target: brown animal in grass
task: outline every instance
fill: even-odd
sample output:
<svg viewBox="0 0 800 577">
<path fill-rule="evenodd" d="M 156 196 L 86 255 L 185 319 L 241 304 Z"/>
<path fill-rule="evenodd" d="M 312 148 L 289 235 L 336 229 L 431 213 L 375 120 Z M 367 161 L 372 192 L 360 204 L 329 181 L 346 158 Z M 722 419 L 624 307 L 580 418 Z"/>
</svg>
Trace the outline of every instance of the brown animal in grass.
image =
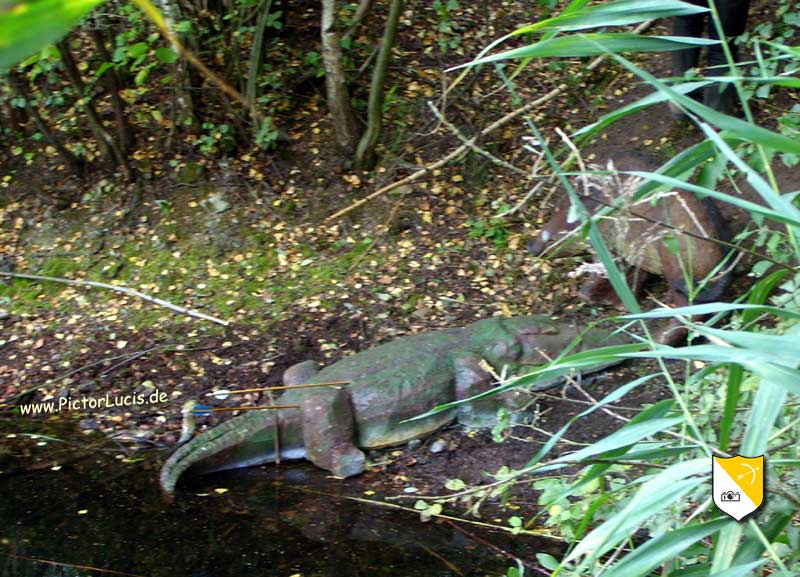
<svg viewBox="0 0 800 577">
<path fill-rule="evenodd" d="M 591 216 L 608 205 L 620 206 L 618 210 L 598 218 L 597 225 L 604 242 L 616 257 L 630 267 L 627 277 L 632 290 L 638 295 L 649 273 L 663 276 L 668 284 L 672 303 L 680 306 L 720 300 L 731 283 L 730 265 L 720 265 L 730 252 L 728 248 L 707 238 L 728 241 L 729 234 L 726 224 L 717 206 L 710 198 L 700 199 L 688 192 L 669 192 L 660 194 L 655 202 L 651 199 L 633 202 L 631 198 L 642 180 L 618 174 L 581 177 L 587 180 L 576 182 L 576 189 Z M 529 241 L 528 248 L 535 256 L 550 252 L 561 254 L 576 254 L 577 242 L 564 243 L 568 236 L 576 237 L 580 219 L 570 222 L 569 205 L 559 208 L 537 237 Z M 581 298 L 594 304 L 619 306 L 620 302 L 606 275 L 595 273 L 580 291 Z M 638 154 L 627 153 L 616 157 L 612 162 L 615 169 L 655 172 L 659 166 Z M 687 330 L 677 323 L 673 324 L 657 338 L 661 343 L 674 345 L 685 339 Z"/>
</svg>

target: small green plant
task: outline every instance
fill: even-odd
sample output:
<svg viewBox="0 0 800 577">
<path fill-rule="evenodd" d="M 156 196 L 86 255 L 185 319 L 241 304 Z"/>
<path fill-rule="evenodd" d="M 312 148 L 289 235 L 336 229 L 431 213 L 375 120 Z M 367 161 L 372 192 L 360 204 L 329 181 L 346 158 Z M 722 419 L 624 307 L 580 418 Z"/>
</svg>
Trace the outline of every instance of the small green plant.
<svg viewBox="0 0 800 577">
<path fill-rule="evenodd" d="M 492 241 L 496 248 L 505 248 L 508 243 L 508 238 L 509 232 L 503 219 L 494 217 L 488 219 L 477 217 L 466 220 L 466 226 L 470 229 L 468 235 L 471 238 L 481 238 Z"/>
<path fill-rule="evenodd" d="M 170 202 L 165 199 L 156 199 L 155 202 L 159 209 L 161 215 L 165 217 L 169 215 L 170 211 Z"/>
<path fill-rule="evenodd" d="M 305 54 L 304 60 L 304 64 L 314 70 L 314 75 L 318 78 L 322 77 L 326 74 L 322 63 L 322 58 L 319 52 L 315 51 L 310 51 Z"/>
<path fill-rule="evenodd" d="M 97 183 L 94 187 L 84 193 L 81 199 L 82 202 L 88 204 L 97 204 L 101 203 L 108 198 L 114 198 L 118 192 L 117 184 L 108 180 L 104 179 Z"/>
<path fill-rule="evenodd" d="M 255 139 L 256 145 L 265 150 L 269 149 L 277 140 L 279 136 L 278 130 L 274 126 L 273 119 L 271 116 L 264 118 L 258 131 Z"/>
<path fill-rule="evenodd" d="M 656 5 L 632 0 L 596 4 L 573 0 L 562 15 L 518 29 L 512 37 L 531 32 L 539 36 L 530 45 L 484 56 L 473 62 L 475 66 L 511 59 L 535 62 L 537 57 L 571 57 L 606 54 L 654 88 L 652 95 L 606 115 L 577 134 L 584 139 L 599 133 L 599 129 L 645 106 L 671 100 L 691 113 L 707 140 L 681 151 L 657 172 L 646 174 L 642 195 L 664 185 L 693 192 L 746 209 L 758 228 L 770 221 L 784 230 L 755 229 L 757 248 L 764 258 L 753 275 L 758 279 L 744 298 L 748 304 L 719 302 L 680 308 L 663 308 L 645 313 L 613 261 L 612 248 L 605 245 L 594 220 L 585 219 L 589 238 L 617 294 L 631 313 L 620 320 L 639 323 L 644 332 L 653 318 L 683 323 L 708 341 L 691 341 L 684 347 L 663 347 L 648 337 L 650 348 L 634 352 L 587 351 L 557 359 L 556 364 L 500 385 L 496 390 L 531 387 L 547 370 L 584 367 L 588 356 L 651 358 L 659 370 L 621 385 L 564 424 L 520 471 L 498 471 L 491 486 L 460 491 L 456 499 L 483 498 L 489 490 L 495 495 L 528 477 L 541 492 L 542 518 L 571 543 L 563 559 L 536 558 L 553 576 L 626 575 L 709 575 L 796 574 L 800 568 L 797 531 L 792 524 L 800 503 L 796 495 L 797 437 L 798 408 L 793 396 L 800 394 L 798 284 L 800 216 L 796 195 L 780 189 L 770 161 L 774 155 L 800 155 L 795 119 L 784 119 L 780 131 L 756 125 L 747 97 L 767 98 L 772 90 L 794 86 L 781 71 L 797 69 L 799 54 L 781 35 L 778 41 L 763 40 L 755 71 L 735 79 L 746 121 L 736 119 L 700 105 L 684 93 L 692 87 L 658 78 L 617 53 L 675 48 L 676 39 L 598 31 L 588 36 L 586 29 L 631 23 L 655 16 L 690 14 L 699 10 L 686 3 Z M 711 455 L 754 457 L 768 453 L 769 496 L 756 519 L 738 525 L 712 503 Z M 569 429 L 600 408 L 620 421 L 622 427 L 593 443 L 550 454 Z M 673 397 L 642 408 L 633 418 L 621 415 L 614 405 L 658 375 Z M 741 173 L 763 200 L 760 206 L 717 190 L 711 177 L 715 169 Z M 755 34 L 774 35 L 785 22 L 800 22 L 796 2 L 780 1 L 773 27 L 756 27 Z M 553 172 L 564 172 L 535 121 L 527 122 Z M 492 223 L 488 220 L 471 220 L 471 236 L 488 236 Z M 686 179 L 705 163 L 712 168 L 702 186 Z M 682 372 L 666 364 L 666 358 L 683 362 Z M 697 315 L 709 315 L 706 322 L 691 321 Z M 579 199 L 566 181 L 571 198 Z M 733 317 L 723 324 L 724 313 Z"/>
<path fill-rule="evenodd" d="M 460 46 L 462 39 L 461 35 L 456 33 L 456 27 L 454 24 L 452 13 L 459 8 L 458 0 L 434 0 L 433 7 L 439 19 L 438 27 L 439 37 L 438 42 L 441 53 L 445 53 L 451 50 L 455 50 Z"/>
<path fill-rule="evenodd" d="M 177 60 L 179 55 L 170 48 L 160 45 L 161 39 L 160 33 L 150 31 L 147 22 L 140 11 L 132 5 L 122 5 L 119 9 L 119 14 L 127 19 L 128 27 L 123 31 L 117 34 L 114 39 L 115 47 L 111 55 L 112 61 L 102 63 L 94 75 L 97 81 L 108 69 L 113 67 L 134 75 L 134 85 L 141 90 L 146 83 L 152 71 L 159 66 L 165 64 L 174 64 Z"/>
<path fill-rule="evenodd" d="M 556 527 L 559 533 L 570 541 L 580 538 L 587 530 L 589 519 L 596 523 L 605 518 L 601 509 L 604 504 L 612 502 L 611 493 L 625 484 L 622 478 L 616 479 L 610 469 L 603 478 L 595 478 L 586 483 L 582 483 L 577 489 L 573 487 L 573 481 L 563 477 L 546 478 L 534 482 L 533 487 L 541 492 L 536 503 L 542 506 L 545 514 L 545 526 Z M 588 468 L 579 473 L 579 477 L 589 474 Z M 623 468 L 615 467 L 618 471 Z"/>
<path fill-rule="evenodd" d="M 233 150 L 235 146 L 235 140 L 233 136 L 231 127 L 227 124 L 217 124 L 205 121 L 202 125 L 203 133 L 197 137 L 194 143 L 199 149 L 202 154 L 206 156 L 212 156 L 220 152 L 224 154 Z"/>
</svg>

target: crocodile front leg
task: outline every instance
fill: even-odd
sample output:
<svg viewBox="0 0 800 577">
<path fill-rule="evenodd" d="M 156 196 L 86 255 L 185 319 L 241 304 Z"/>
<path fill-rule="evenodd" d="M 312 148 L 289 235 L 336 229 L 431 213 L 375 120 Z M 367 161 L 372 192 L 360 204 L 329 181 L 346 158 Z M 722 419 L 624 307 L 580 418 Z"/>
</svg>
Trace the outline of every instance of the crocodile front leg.
<svg viewBox="0 0 800 577">
<path fill-rule="evenodd" d="M 291 394 L 287 393 L 284 398 L 298 399 L 302 416 L 302 434 L 306 458 L 319 467 L 329 471 L 336 477 L 349 477 L 363 472 L 365 464 L 365 455 L 353 444 L 354 434 L 354 417 L 347 388 L 324 388 L 297 390 Z M 289 386 L 313 382 L 317 375 L 316 364 L 311 360 L 291 366 L 283 375 L 283 384 Z"/>
<path fill-rule="evenodd" d="M 305 395 L 301 402 L 302 420 L 302 432 L 307 458 L 317 466 L 331 472 L 334 476 L 343 478 L 359 474 L 365 470 L 365 454 L 355 446 L 354 416 L 349 393 L 345 388 L 325 388 L 314 390 Z"/>
<path fill-rule="evenodd" d="M 284 386 L 295 386 L 300 384 L 311 383 L 317 375 L 319 371 L 317 365 L 314 361 L 308 360 L 293 365 L 284 371 L 282 379 Z"/>
<path fill-rule="evenodd" d="M 514 409 L 522 406 L 521 392 L 515 390 L 509 390 L 469 403 L 458 405 L 458 422 L 472 428 L 480 428 L 494 425 L 497 421 L 497 410 L 503 406 Z M 455 376 L 455 392 L 456 400 L 463 400 L 490 390 L 496 386 L 496 378 L 481 366 L 481 360 L 475 356 L 458 357 L 454 362 Z"/>
</svg>

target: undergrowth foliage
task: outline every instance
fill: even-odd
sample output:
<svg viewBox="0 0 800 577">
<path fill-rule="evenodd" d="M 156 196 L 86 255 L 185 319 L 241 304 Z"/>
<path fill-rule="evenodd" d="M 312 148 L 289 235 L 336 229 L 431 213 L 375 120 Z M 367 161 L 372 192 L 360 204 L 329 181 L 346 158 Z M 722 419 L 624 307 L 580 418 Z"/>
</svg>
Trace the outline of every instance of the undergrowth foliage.
<svg viewBox="0 0 800 577">
<path fill-rule="evenodd" d="M 798 105 L 780 118 L 775 131 L 757 125 L 750 110 L 749 99 L 766 98 L 776 89 L 800 88 L 796 73 L 800 50 L 788 43 L 790 31 L 800 20 L 796 2 L 779 0 L 774 25 L 757 27 L 743 40 L 754 45 L 755 60 L 716 78 L 658 79 L 619 54 L 678 49 L 714 42 L 613 32 L 613 27 L 698 11 L 698 7 L 674 0 L 618 0 L 600 3 L 572 0 L 558 16 L 523 27 L 488 47 L 470 66 L 494 65 L 507 88 L 518 74 L 498 65 L 512 60 L 522 67 L 535 58 L 580 57 L 606 54 L 654 88 L 650 96 L 606 114 L 570 136 L 569 141 L 582 146 L 607 126 L 641 109 L 670 102 L 683 109 L 705 135 L 706 141 L 680 152 L 656 172 L 632 174 L 643 180 L 632 200 L 638 201 L 663 189 L 683 189 L 749 210 L 755 226 L 745 236 L 764 257 L 753 267 L 751 289 L 736 301 L 643 312 L 565 174 L 573 169 L 565 152 L 550 147 L 533 119 L 527 119 L 533 149 L 559 175 L 585 224 L 584 229 L 630 315 L 617 319 L 621 327 L 641 322 L 648 351 L 620 347 L 566 356 L 535 372 L 508 380 L 498 390 L 531 385 L 542 379 L 619 357 L 656 359 L 661 371 L 624 384 L 568 422 L 520 470 L 500 469 L 489 486 L 470 487 L 455 479 L 447 484 L 453 501 L 467 500 L 476 509 L 488 497 L 504 496 L 514 483 L 529 482 L 541 491 L 539 516 L 509 519 L 514 533 L 544 524 L 570 544 L 562 560 L 541 553 L 537 560 L 554 575 L 697 575 L 796 574 L 800 569 L 800 537 L 797 530 L 800 411 L 796 399 L 800 392 L 800 240 L 800 213 L 795 192 L 780 190 L 770 167 L 773 156 L 792 166 L 800 159 Z M 37 137 L 78 167 L 101 156 L 102 133 L 88 146 L 68 113 L 74 105 L 91 107 L 95 83 L 123 81 L 126 101 L 139 104 L 136 113 L 174 139 L 181 135 L 203 155 L 226 154 L 247 122 L 247 114 L 233 115 L 231 124 L 210 105 L 203 115 L 192 95 L 194 78 L 174 50 L 145 23 L 141 11 L 126 4 L 109 3 L 108 10 L 125 23 L 96 41 L 95 59 L 80 66 L 90 84 L 67 83 L 61 73 L 73 50 L 85 49 L 80 38 L 63 41 L 60 48 L 42 46 L 63 37 L 98 1 L 32 1 L 24 19 L 10 20 L 10 11 L 0 11 L 0 67 L 9 68 L 15 87 L 2 95 L 11 107 L 45 115 Z M 203 40 L 214 58 L 238 70 L 250 102 L 261 106 L 259 144 L 267 147 L 279 137 L 270 119 L 286 105 L 283 94 L 294 63 L 283 68 L 255 57 L 246 74 L 239 60 L 241 36 L 281 30 L 281 3 L 241 1 L 224 17 L 237 25 L 224 28 L 223 17 L 207 24 Z M 768 500 L 756 516 L 740 524 L 723 516 L 710 501 L 711 455 L 749 455 L 767 454 Z M 552 457 L 554 446 L 587 415 L 598 410 L 610 411 L 632 391 L 658 378 L 665 380 L 672 397 L 646 408 L 615 432 L 576 451 Z M 732 83 L 740 97 L 745 119 L 723 115 L 686 96 L 708 82 Z M 649 336 L 645 319 L 677 318 L 703 339 L 681 348 L 659 347 Z M 459 2 L 438 0 L 431 5 L 439 19 L 440 51 L 459 50 L 462 41 L 451 17 Z M 475 218 L 467 222 L 471 235 L 504 247 L 508 234 L 503 220 Z M 716 190 L 716 182 L 735 173 L 746 179 L 764 200 L 762 206 Z M 181 13 L 162 15 L 190 48 L 198 32 Z M 149 103 L 152 93 L 168 86 L 175 91 L 169 118 Z M 535 41 L 509 51 L 496 51 L 501 42 L 522 36 Z M 12 153 L 31 160 L 38 149 L 17 145 Z M 666 366 L 668 358 L 684 362 L 680 380 Z M 305 61 L 319 72 L 319 54 L 309 52 Z M 419 506 L 428 516 L 440 513 L 441 504 Z M 117 137 L 122 148 L 130 147 L 122 122 Z M 713 317 L 703 325 L 686 320 L 703 313 Z M 525 567 L 510 567 L 508 577 L 524 575 Z M 279 39 L 267 42 L 275 53 L 283 50 Z M 33 91 L 36 87 L 58 85 L 59 90 Z M 499 438 L 509 415 L 493 433 Z M 689 178 L 700 170 L 701 176 L 694 185 Z M 367 249 L 356 247 L 353 260 Z M 109 87 L 106 97 L 120 91 Z"/>
<path fill-rule="evenodd" d="M 619 54 L 624 52 L 674 49 L 667 40 L 607 31 L 608 27 L 683 13 L 696 7 L 673 1 L 620 0 L 596 5 L 574 0 L 558 16 L 522 28 L 488 47 L 469 66 L 516 60 L 523 66 L 535 57 L 572 57 L 607 53 L 654 88 L 650 96 L 606 115 L 571 136 L 582 145 L 610 124 L 638 110 L 669 101 L 684 109 L 707 139 L 679 153 L 655 173 L 631 172 L 645 180 L 633 197 L 637 201 L 662 190 L 683 189 L 749 210 L 754 225 L 743 235 L 763 257 L 751 271 L 751 289 L 733 303 L 717 303 L 643 312 L 568 180 L 561 178 L 584 224 L 584 231 L 606 268 L 610 280 L 631 313 L 617 320 L 622 328 L 654 318 L 675 318 L 689 326 L 694 338 L 683 348 L 656 345 L 643 325 L 649 350 L 625 353 L 597 351 L 594 361 L 608 360 L 611 355 L 655 359 L 661 370 L 624 385 L 570 421 L 520 470 L 499 470 L 494 484 L 471 488 L 456 480 L 450 483 L 450 501 L 466 501 L 476 508 L 488 497 L 504 495 L 516 483 L 529 482 L 541 491 L 539 515 L 512 523 L 513 531 L 544 525 L 570 544 L 563 560 L 540 554 L 537 560 L 554 575 L 795 575 L 800 569 L 800 536 L 797 531 L 800 412 L 796 400 L 800 392 L 800 271 L 800 214 L 796 192 L 779 190 L 770 165 L 774 156 L 793 166 L 800 151 L 796 114 L 782 116 L 775 131 L 756 125 L 749 102 L 782 87 L 800 87 L 795 77 L 800 51 L 787 44 L 786 23 L 798 21 L 796 2 L 779 2 L 775 26 L 757 26 L 743 41 L 753 43 L 757 61 L 737 66 L 729 59 L 730 74 L 712 79 L 658 79 Z M 766 454 L 768 498 L 758 513 L 740 524 L 720 513 L 711 499 L 712 455 L 728 456 L 736 454 L 751 457 Z M 610 411 L 624 425 L 595 443 L 553 459 L 550 452 L 571 427 L 581 427 L 581 417 L 598 410 Z M 724 115 L 686 96 L 699 82 L 733 83 L 741 102 L 745 119 Z M 612 408 L 630 392 L 658 378 L 666 382 L 673 397 L 642 410 L 634 419 L 625 419 Z M 507 381 L 500 389 L 530 386 L 548 372 L 584 367 L 590 352 L 556 359 L 550 367 Z M 719 180 L 736 175 L 746 179 L 764 200 L 762 206 L 715 190 Z M 571 160 L 548 146 L 534 121 L 528 120 L 533 138 L 555 173 L 567 174 Z M 538 35 L 532 44 L 502 52 L 496 46 L 521 33 Z M 676 358 L 684 363 L 679 380 L 665 362 Z M 703 325 L 686 320 L 699 313 L 713 316 Z M 524 575 L 526 568 L 521 564 L 508 570 L 509 577 Z M 721 27 L 714 3 L 711 18 Z M 699 185 L 689 181 L 700 170 Z"/>
</svg>

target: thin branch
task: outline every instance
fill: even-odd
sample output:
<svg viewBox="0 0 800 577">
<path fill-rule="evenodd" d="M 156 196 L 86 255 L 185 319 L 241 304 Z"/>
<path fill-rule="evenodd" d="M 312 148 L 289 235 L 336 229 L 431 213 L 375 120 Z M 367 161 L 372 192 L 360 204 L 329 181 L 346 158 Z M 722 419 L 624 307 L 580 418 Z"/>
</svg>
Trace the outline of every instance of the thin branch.
<svg viewBox="0 0 800 577">
<path fill-rule="evenodd" d="M 269 410 L 292 409 L 300 408 L 300 404 L 290 404 L 286 405 L 267 405 L 249 406 L 227 407 L 210 408 L 206 409 L 200 408 L 194 409 L 195 414 L 199 414 L 203 415 L 214 412 L 250 411 L 255 410 Z"/>
<path fill-rule="evenodd" d="M 61 567 L 80 570 L 80 572 L 86 571 L 116 575 L 127 577 L 143 577 L 142 575 L 113 570 L 87 565 L 75 564 L 50 560 L 41 558 L 31 557 L 9 553 L 5 553 L 6 556 L 18 559 L 57 567 Z"/>
<path fill-rule="evenodd" d="M 518 530 L 508 526 L 458 517 L 441 513 L 437 514 L 432 512 L 426 512 L 430 517 L 457 522 L 508 533 L 530 535 L 542 538 L 547 538 L 555 541 L 564 542 L 562 538 L 552 535 L 541 530 L 528 530 L 524 529 Z M 373 499 L 326 492 L 300 486 L 296 486 L 292 489 L 305 493 L 330 497 L 391 509 L 409 512 L 419 515 L 422 511 L 394 503 Z"/>
<path fill-rule="evenodd" d="M 98 374 L 100 378 L 104 378 L 116 370 L 126 365 L 131 363 L 140 358 L 160 348 L 166 348 L 164 347 L 154 347 L 152 348 L 134 352 L 124 355 L 124 359 Z M 169 347 L 174 345 L 168 345 Z"/>
<path fill-rule="evenodd" d="M 221 397 L 226 398 L 231 395 L 244 394 L 249 394 L 257 392 L 296 389 L 308 388 L 329 387 L 339 389 L 343 386 L 351 383 L 351 381 L 330 381 L 329 382 L 289 385 L 285 385 L 262 387 L 234 390 L 220 390 L 209 392 L 204 396 L 213 396 L 219 398 Z"/>
<path fill-rule="evenodd" d="M 229 321 L 222 320 L 187 308 L 178 306 L 163 300 L 145 294 L 130 288 L 92 281 L 84 281 L 53 277 L 0 271 L 0 277 L 5 277 L 18 278 L 39 281 L 53 282 L 75 286 L 85 286 L 106 289 L 130 295 L 182 314 L 216 323 L 225 326 L 229 325 Z"/>
<path fill-rule="evenodd" d="M 471 539 L 497 552 L 506 557 L 510 558 L 519 563 L 522 564 L 530 569 L 537 571 L 545 575 L 550 575 L 551 573 L 536 565 L 528 561 L 524 560 L 492 543 L 473 533 L 468 531 L 450 519 L 445 519 L 444 522 Z"/>
<path fill-rule="evenodd" d="M 432 102 L 428 101 L 428 106 L 439 121 L 443 124 L 465 145 L 478 154 L 483 156 L 493 163 L 525 176 L 529 176 L 528 172 L 515 166 L 508 162 L 496 157 L 486 150 L 476 145 L 473 139 L 467 139 L 456 126 L 449 122 Z"/>
<path fill-rule="evenodd" d="M 461 157 L 478 139 L 487 135 L 510 122 L 562 94 L 570 86 L 566 83 L 562 83 L 543 96 L 509 113 L 486 127 L 474 137 L 439 160 L 422 168 L 408 176 L 386 186 L 324 219 L 324 223 L 336 220 L 358 208 L 377 197 L 398 187 L 418 180 L 429 173 Z M 595 70 L 608 58 L 605 54 L 594 59 L 585 69 L 589 72 Z M 650 27 L 654 21 L 650 20 L 639 25 L 633 32 L 638 34 Z"/>
<path fill-rule="evenodd" d="M 160 11 L 154 6 L 150 0 L 134 0 L 134 2 L 156 26 L 162 34 L 172 45 L 178 53 L 182 56 L 208 80 L 250 112 L 251 117 L 259 125 L 263 123 L 263 118 L 258 109 L 239 92 L 231 86 L 221 77 L 211 70 L 188 49 L 184 45 L 176 34 L 171 30 Z"/>
<path fill-rule="evenodd" d="M 354 34 L 356 30 L 363 20 L 371 10 L 375 0 L 361 0 L 349 27 L 341 37 L 341 41 L 344 42 L 348 41 Z"/>
</svg>

